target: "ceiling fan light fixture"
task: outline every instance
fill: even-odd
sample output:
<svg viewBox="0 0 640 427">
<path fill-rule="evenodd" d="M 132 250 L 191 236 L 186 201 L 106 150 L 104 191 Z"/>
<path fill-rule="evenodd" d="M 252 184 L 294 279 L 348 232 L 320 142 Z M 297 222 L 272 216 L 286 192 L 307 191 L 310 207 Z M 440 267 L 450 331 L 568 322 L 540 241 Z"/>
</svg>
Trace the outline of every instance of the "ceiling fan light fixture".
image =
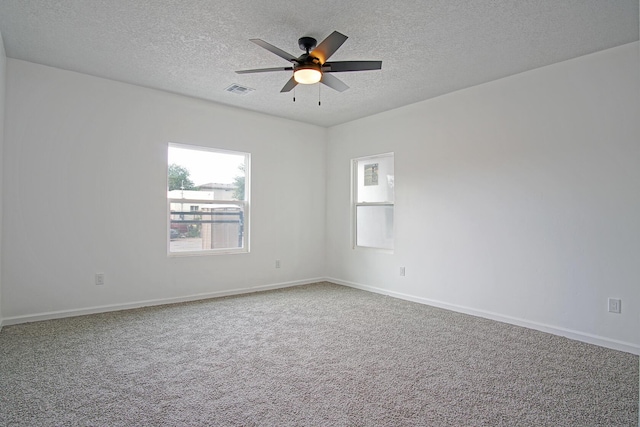
<svg viewBox="0 0 640 427">
<path fill-rule="evenodd" d="M 349 88 L 346 84 L 336 77 L 333 73 L 358 71 L 381 70 L 383 61 L 337 61 L 327 62 L 332 55 L 341 47 L 348 37 L 335 30 L 319 44 L 313 37 L 304 36 L 298 40 L 299 46 L 305 53 L 297 57 L 283 50 L 260 39 L 249 39 L 254 43 L 289 62 L 291 66 L 285 67 L 275 67 L 235 71 L 239 74 L 260 73 L 278 71 L 285 71 L 293 74 L 282 88 L 281 93 L 290 92 L 299 84 L 307 85 L 321 83 L 339 92 L 343 92 Z"/>
<path fill-rule="evenodd" d="M 319 66 L 313 65 L 303 65 L 295 69 L 294 74 L 294 78 L 297 83 L 302 84 L 314 84 L 319 82 L 322 78 L 322 73 Z"/>
</svg>

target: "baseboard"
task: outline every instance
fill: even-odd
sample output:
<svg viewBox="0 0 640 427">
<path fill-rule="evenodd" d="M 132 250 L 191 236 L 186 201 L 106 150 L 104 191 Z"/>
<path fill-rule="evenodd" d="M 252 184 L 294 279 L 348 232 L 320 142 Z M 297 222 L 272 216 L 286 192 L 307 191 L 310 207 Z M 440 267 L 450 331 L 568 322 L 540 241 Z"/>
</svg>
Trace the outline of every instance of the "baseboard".
<svg viewBox="0 0 640 427">
<path fill-rule="evenodd" d="M 169 298 L 147 300 L 121 304 L 116 304 L 97 306 L 79 309 L 74 309 L 19 316 L 9 317 L 0 320 L 0 327 L 24 323 L 78 316 L 131 309 L 152 306 L 194 301 L 219 297 L 238 295 L 256 292 L 278 289 L 315 283 L 324 281 L 324 278 L 314 278 L 302 280 L 256 286 L 244 288 L 218 291 L 207 293 L 194 294 L 186 296 Z"/>
<path fill-rule="evenodd" d="M 564 328 L 540 323 L 487 311 L 472 308 L 448 303 L 440 301 L 411 295 L 338 279 L 328 277 L 323 280 L 336 284 L 381 294 L 405 300 L 419 303 L 453 311 L 528 328 L 596 345 L 603 347 L 626 352 L 640 356 L 640 346 L 635 344 L 611 339 Z"/>
<path fill-rule="evenodd" d="M 640 355 L 640 346 L 630 343 L 611 339 L 564 328 L 540 323 L 496 313 L 448 303 L 436 300 L 411 295 L 329 277 L 324 277 L 257 286 L 237 289 L 195 294 L 179 297 L 139 301 L 130 303 L 97 306 L 80 309 L 65 310 L 10 317 L 0 319 L 0 331 L 6 326 L 24 323 L 100 313 L 199 300 L 271 290 L 327 281 L 340 285 L 363 290 L 436 307 L 528 328 L 612 349 Z"/>
</svg>

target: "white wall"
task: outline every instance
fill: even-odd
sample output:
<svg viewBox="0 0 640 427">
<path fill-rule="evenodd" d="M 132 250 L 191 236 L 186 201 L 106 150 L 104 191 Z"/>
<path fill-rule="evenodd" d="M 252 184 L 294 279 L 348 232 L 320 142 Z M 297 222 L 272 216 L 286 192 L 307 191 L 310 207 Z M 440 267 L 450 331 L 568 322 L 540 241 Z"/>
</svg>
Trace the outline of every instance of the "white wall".
<svg viewBox="0 0 640 427">
<path fill-rule="evenodd" d="M 640 256 L 640 126 L 638 42 L 526 73 L 325 130 L 321 128 L 12 59 L 7 61 L 6 118 L 3 161 L 2 312 L 4 324 L 160 301 L 306 282 L 325 276 L 343 283 L 558 333 L 639 353 Z M 253 182 L 251 253 L 243 255 L 172 258 L 166 256 L 165 166 L 167 141 L 252 152 Z M 396 163 L 396 249 L 394 255 L 350 249 L 349 159 L 394 150 Z M 606 313 L 606 297 L 623 299 L 623 314 Z M 106 272 L 106 286 L 95 287 L 93 274 Z M 399 266 L 406 266 L 407 277 L 398 277 Z M 282 269 L 274 269 L 274 259 L 282 259 Z M 138 209 L 125 212 L 119 206 Z"/>
<path fill-rule="evenodd" d="M 0 331 L 2 328 L 2 283 L 1 279 L 2 275 L 2 218 L 3 206 L 2 182 L 4 155 L 3 157 L 4 135 L 4 124 L 5 102 L 6 63 L 6 57 L 2 35 L 0 32 Z"/>
<path fill-rule="evenodd" d="M 306 282 L 324 276 L 325 176 L 325 129 L 157 91 L 8 58 L 7 73 L 4 204 L 4 260 L 2 300 L 5 324 L 82 312 L 105 306 L 123 307 L 141 301 L 173 299 L 201 294 L 231 293 L 255 287 Z M 166 179 L 167 145 L 168 141 L 248 152 L 252 153 L 251 252 L 247 254 L 168 258 L 166 252 Z M 95 272 L 105 272 L 106 286 L 94 286 Z M 275 269 L 275 258 L 281 259 L 281 269 Z"/>
<path fill-rule="evenodd" d="M 510 77 L 329 129 L 327 160 L 327 275 L 338 282 L 554 332 L 632 352 L 640 353 L 640 283 L 640 91 L 638 42 Z M 396 228 L 395 254 L 350 249 L 349 159 L 389 151 L 395 152 Z M 622 298 L 622 314 L 607 313 L 607 297 Z M 399 266 L 406 266 L 406 277 L 399 277 Z"/>
</svg>

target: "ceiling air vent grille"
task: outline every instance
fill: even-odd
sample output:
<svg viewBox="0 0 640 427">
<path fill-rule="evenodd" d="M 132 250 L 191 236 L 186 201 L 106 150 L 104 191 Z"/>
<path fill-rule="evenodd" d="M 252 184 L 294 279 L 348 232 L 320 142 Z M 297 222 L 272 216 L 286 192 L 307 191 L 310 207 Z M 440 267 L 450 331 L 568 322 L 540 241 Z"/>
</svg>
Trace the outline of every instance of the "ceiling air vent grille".
<svg viewBox="0 0 640 427">
<path fill-rule="evenodd" d="M 236 94 L 241 95 L 245 95 L 255 90 L 251 88 L 239 85 L 240 84 L 233 84 L 231 85 L 225 89 L 225 91 Z"/>
</svg>

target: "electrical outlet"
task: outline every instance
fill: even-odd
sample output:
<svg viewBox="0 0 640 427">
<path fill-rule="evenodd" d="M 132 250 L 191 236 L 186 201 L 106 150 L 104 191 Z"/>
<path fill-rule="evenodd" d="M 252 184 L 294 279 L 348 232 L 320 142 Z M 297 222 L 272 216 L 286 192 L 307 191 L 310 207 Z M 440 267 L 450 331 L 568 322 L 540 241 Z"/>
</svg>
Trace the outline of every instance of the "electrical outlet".
<svg viewBox="0 0 640 427">
<path fill-rule="evenodd" d="M 612 313 L 621 313 L 621 299 L 612 298 L 608 298 L 608 311 Z"/>
<path fill-rule="evenodd" d="M 280 268 L 281 266 L 280 260 L 276 260 L 275 263 L 275 268 Z"/>
<path fill-rule="evenodd" d="M 399 269 L 400 276 L 405 276 L 406 271 L 405 268 L 406 267 L 400 267 L 400 271 Z"/>
<path fill-rule="evenodd" d="M 105 281 L 105 277 L 104 273 L 96 273 L 95 276 L 95 285 L 100 285 L 98 286 L 104 285 Z"/>
</svg>

